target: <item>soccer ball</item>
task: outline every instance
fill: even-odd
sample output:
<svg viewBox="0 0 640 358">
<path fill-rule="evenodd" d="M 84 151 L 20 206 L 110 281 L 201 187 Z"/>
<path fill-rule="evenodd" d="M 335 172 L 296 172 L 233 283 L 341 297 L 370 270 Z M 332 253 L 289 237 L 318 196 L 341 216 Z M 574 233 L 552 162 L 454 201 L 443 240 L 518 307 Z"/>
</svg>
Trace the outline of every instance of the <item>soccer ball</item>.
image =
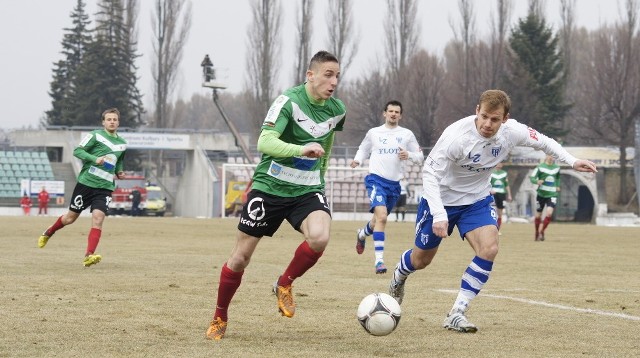
<svg viewBox="0 0 640 358">
<path fill-rule="evenodd" d="M 357 314 L 358 321 L 367 332 L 375 336 L 382 336 L 387 335 L 394 331 L 400 321 L 401 315 L 401 308 L 397 301 L 392 297 L 385 293 L 372 293 L 363 298 L 358 307 Z"/>
</svg>

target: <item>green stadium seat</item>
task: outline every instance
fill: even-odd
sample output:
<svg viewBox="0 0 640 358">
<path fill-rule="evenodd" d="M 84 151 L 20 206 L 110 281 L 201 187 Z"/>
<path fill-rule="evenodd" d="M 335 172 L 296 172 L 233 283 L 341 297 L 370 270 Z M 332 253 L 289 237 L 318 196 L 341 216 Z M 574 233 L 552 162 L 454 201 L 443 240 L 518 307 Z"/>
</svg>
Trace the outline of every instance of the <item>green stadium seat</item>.
<svg viewBox="0 0 640 358">
<path fill-rule="evenodd" d="M 12 151 L 7 151 L 6 154 L 7 157 L 14 157 L 14 152 Z"/>
<path fill-rule="evenodd" d="M 6 198 L 10 197 L 9 192 L 4 190 L 0 190 L 0 197 Z"/>
<path fill-rule="evenodd" d="M 15 164 L 11 164 L 11 170 L 15 171 L 13 172 L 20 170 L 20 165 L 18 164 L 13 163 Z"/>
<path fill-rule="evenodd" d="M 10 192 L 10 197 L 17 198 L 23 197 L 22 196 L 22 195 L 20 191 L 21 190 L 15 190 L 17 191 Z"/>
<path fill-rule="evenodd" d="M 5 164 L 2 164 L 2 169 L 6 171 L 11 170 L 11 164 L 7 163 L 3 163 Z"/>
<path fill-rule="evenodd" d="M 8 157 L 8 163 L 13 164 L 17 164 L 17 160 L 16 158 L 11 156 L 12 157 Z"/>
<path fill-rule="evenodd" d="M 48 160 L 48 157 L 46 152 L 40 152 L 40 155 L 39 155 L 41 159 L 44 159 Z"/>
<path fill-rule="evenodd" d="M 24 152 L 19 151 L 15 151 L 14 154 L 15 154 L 14 156 L 18 158 L 22 158 L 23 156 L 22 152 L 23 153 Z"/>
<path fill-rule="evenodd" d="M 36 166 L 33 164 L 27 164 L 27 170 L 31 171 L 35 171 L 36 170 Z"/>
<path fill-rule="evenodd" d="M 6 155 L 5 151 L 1 150 L 3 151 L 0 151 L 0 158 L 6 157 Z"/>
<path fill-rule="evenodd" d="M 24 157 L 23 160 L 24 163 L 28 165 L 30 164 L 34 164 L 34 159 L 30 157 Z"/>
</svg>

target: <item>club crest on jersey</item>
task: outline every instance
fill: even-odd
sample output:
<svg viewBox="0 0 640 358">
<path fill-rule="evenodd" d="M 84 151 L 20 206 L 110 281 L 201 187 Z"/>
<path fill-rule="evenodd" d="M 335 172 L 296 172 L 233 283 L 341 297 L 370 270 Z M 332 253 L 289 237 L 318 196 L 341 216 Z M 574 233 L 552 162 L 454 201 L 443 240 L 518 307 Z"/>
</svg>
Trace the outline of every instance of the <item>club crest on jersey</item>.
<svg viewBox="0 0 640 358">
<path fill-rule="evenodd" d="M 282 169 L 282 167 L 274 162 L 272 162 L 272 164 L 269 170 L 270 170 L 272 175 L 274 176 L 278 176 L 280 173 Z"/>
<path fill-rule="evenodd" d="M 499 153 L 500 154 L 502 147 L 503 146 L 500 146 L 496 147 L 492 147 L 491 152 L 493 156 L 494 157 L 498 157 Z"/>
<path fill-rule="evenodd" d="M 538 141 L 538 134 L 536 130 L 530 127 L 528 127 L 529 135 L 531 139 Z"/>
</svg>

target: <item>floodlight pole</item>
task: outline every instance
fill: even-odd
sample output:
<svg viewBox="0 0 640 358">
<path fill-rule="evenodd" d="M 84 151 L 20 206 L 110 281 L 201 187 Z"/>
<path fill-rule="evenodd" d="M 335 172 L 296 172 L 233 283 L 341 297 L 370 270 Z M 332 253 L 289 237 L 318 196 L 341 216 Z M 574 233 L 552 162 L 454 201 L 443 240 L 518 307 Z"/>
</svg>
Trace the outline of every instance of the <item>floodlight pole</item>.
<svg viewBox="0 0 640 358">
<path fill-rule="evenodd" d="M 236 146 L 240 148 L 249 163 L 255 163 L 249 150 L 247 145 L 233 122 L 229 120 L 218 99 L 218 90 L 227 88 L 224 84 L 215 82 L 215 72 L 213 65 L 208 55 L 205 55 L 205 57 L 201 64 L 203 68 L 203 80 L 202 87 L 212 88 L 212 99 L 217 108 L 234 137 Z"/>
</svg>

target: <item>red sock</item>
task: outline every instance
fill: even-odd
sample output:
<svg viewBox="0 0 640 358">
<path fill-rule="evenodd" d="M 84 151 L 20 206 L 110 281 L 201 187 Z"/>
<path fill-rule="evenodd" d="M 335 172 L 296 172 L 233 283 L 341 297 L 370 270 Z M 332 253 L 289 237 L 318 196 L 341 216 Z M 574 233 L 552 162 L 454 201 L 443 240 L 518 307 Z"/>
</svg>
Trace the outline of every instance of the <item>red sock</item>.
<svg viewBox="0 0 640 358">
<path fill-rule="evenodd" d="M 60 216 L 52 226 L 47 229 L 47 234 L 48 232 L 49 236 L 53 235 L 54 233 L 65 226 L 62 222 L 62 216 Z"/>
<path fill-rule="evenodd" d="M 229 305 L 238 287 L 240 286 L 242 277 L 244 271 L 238 272 L 232 271 L 225 263 L 221 271 L 216 308 L 214 315 L 214 319 L 219 317 L 225 322 L 228 320 L 227 311 Z"/>
<path fill-rule="evenodd" d="M 499 230 L 501 226 L 502 218 L 500 217 L 498 217 L 497 222 L 497 226 Z"/>
<path fill-rule="evenodd" d="M 539 233 L 539 226 L 541 222 L 541 220 L 538 216 L 536 219 L 535 217 L 534 223 L 535 227 L 535 231 L 536 235 Z"/>
<path fill-rule="evenodd" d="M 543 233 L 544 231 L 552 220 L 551 216 L 547 216 L 547 218 L 546 216 L 543 222 L 543 226 L 542 231 Z"/>
<path fill-rule="evenodd" d="M 91 228 L 91 229 L 88 236 L 88 241 L 87 250 L 85 255 L 95 254 L 94 253 L 98 245 L 101 235 L 101 229 L 95 228 Z"/>
<path fill-rule="evenodd" d="M 278 286 L 290 286 L 295 279 L 301 276 L 318 261 L 318 259 L 322 256 L 323 252 L 316 252 L 310 248 L 307 242 L 303 241 L 297 249 L 291 262 L 283 274 L 278 281 Z"/>
</svg>

